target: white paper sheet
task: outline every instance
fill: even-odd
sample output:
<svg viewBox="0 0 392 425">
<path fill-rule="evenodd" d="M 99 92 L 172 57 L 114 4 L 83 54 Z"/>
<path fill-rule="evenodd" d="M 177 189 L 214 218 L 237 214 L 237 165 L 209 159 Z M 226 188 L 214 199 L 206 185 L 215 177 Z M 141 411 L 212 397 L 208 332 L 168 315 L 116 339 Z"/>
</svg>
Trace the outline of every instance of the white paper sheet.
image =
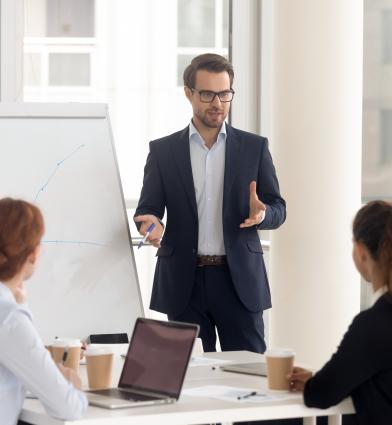
<svg viewBox="0 0 392 425">
<path fill-rule="evenodd" d="M 217 366 L 232 363 L 230 360 L 216 359 L 204 357 L 192 357 L 189 364 L 190 367 L 201 366 Z"/>
<path fill-rule="evenodd" d="M 196 397 L 204 397 L 233 402 L 259 403 L 292 399 L 302 399 L 302 394 L 287 392 L 277 393 L 279 392 L 268 392 L 258 391 L 257 389 L 236 387 L 228 386 L 213 385 L 209 386 L 206 386 L 184 389 L 181 394 Z"/>
</svg>

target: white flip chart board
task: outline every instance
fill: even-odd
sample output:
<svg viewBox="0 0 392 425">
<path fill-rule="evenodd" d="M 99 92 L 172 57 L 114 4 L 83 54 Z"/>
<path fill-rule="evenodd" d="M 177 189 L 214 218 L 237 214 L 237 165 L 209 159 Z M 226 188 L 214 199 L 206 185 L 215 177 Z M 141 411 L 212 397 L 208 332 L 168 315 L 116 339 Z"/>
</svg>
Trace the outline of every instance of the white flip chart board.
<svg viewBox="0 0 392 425">
<path fill-rule="evenodd" d="M 16 103 L 12 104 L 0 104 L 0 197 L 11 196 L 35 203 L 43 212 L 46 228 L 42 243 L 41 259 L 36 272 L 26 284 L 28 292 L 28 302 L 34 316 L 34 322 L 45 342 L 51 341 L 55 336 L 78 337 L 83 338 L 90 334 L 105 333 L 131 332 L 136 317 L 144 315 L 123 196 L 106 104 L 46 104 Z"/>
</svg>

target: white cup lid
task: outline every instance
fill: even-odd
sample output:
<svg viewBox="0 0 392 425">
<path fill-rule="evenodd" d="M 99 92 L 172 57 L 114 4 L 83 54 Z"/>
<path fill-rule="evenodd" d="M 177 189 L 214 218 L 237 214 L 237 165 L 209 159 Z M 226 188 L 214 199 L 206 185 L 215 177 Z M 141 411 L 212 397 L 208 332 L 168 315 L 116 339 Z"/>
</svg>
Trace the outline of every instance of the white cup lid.
<svg viewBox="0 0 392 425">
<path fill-rule="evenodd" d="M 294 350 L 286 348 L 278 348 L 274 349 L 271 349 L 266 351 L 264 354 L 267 357 L 291 357 L 295 356 L 295 354 Z"/>
<path fill-rule="evenodd" d="M 79 339 L 71 338 L 64 338 L 63 337 L 55 339 L 51 345 L 53 347 L 81 347 L 81 342 Z"/>
<path fill-rule="evenodd" d="M 109 347 L 99 346 L 100 347 L 94 346 L 93 347 L 89 346 L 88 345 L 84 353 L 85 356 L 95 356 L 102 355 L 113 354 L 113 350 Z"/>
</svg>

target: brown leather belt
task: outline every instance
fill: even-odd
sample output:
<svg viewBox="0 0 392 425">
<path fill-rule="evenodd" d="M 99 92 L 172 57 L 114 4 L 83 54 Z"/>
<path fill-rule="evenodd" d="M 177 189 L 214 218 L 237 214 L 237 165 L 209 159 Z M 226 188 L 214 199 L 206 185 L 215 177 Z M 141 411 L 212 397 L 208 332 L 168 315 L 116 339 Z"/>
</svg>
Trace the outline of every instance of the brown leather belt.
<svg viewBox="0 0 392 425">
<path fill-rule="evenodd" d="M 219 266 L 226 265 L 227 263 L 227 259 L 226 255 L 198 255 L 197 258 L 197 266 L 201 267 L 204 266 Z"/>
</svg>

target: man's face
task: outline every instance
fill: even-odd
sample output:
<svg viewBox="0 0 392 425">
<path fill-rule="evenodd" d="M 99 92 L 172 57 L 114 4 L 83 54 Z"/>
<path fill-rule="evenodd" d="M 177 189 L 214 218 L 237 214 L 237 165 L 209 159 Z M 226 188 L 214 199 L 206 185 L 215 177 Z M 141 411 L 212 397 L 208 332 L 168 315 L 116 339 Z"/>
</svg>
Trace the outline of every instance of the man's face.
<svg viewBox="0 0 392 425">
<path fill-rule="evenodd" d="M 201 125 L 208 128 L 220 128 L 223 122 L 227 116 L 230 109 L 230 102 L 221 102 L 218 96 L 215 96 L 212 102 L 208 103 L 201 102 L 200 97 L 200 91 L 206 91 L 221 92 L 230 90 L 230 80 L 228 72 L 215 73 L 204 70 L 200 70 L 196 72 L 195 86 L 193 91 L 186 87 L 185 92 L 187 97 L 191 103 L 193 111 L 193 118 L 195 126 L 200 129 Z"/>
</svg>

